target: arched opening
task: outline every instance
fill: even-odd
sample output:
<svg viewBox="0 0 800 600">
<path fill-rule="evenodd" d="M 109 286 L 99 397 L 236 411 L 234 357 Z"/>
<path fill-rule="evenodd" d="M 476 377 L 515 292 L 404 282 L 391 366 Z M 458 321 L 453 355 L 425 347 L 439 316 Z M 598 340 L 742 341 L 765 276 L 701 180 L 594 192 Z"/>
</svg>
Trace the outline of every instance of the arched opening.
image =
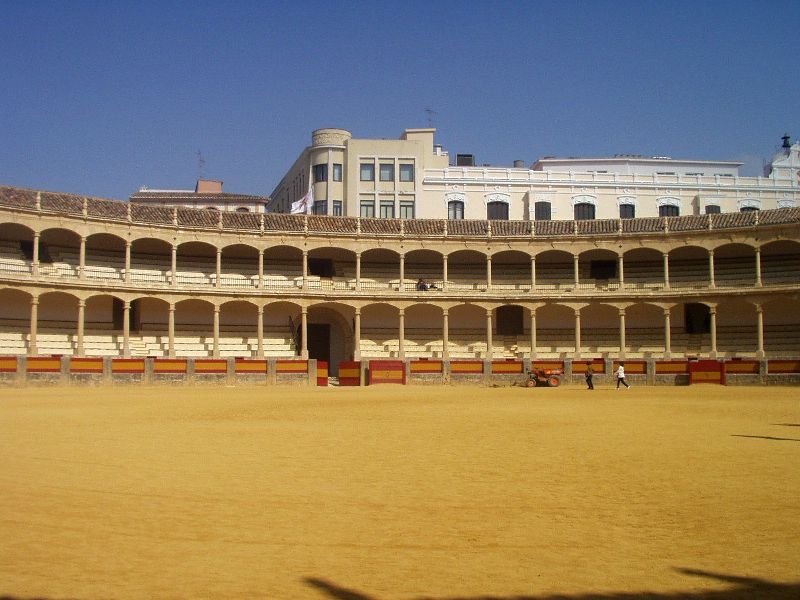
<svg viewBox="0 0 800 600">
<path fill-rule="evenodd" d="M 397 358 L 399 354 L 399 310 L 392 305 L 381 303 L 366 305 L 361 311 L 361 336 L 360 349 L 362 358 Z"/>
<path fill-rule="evenodd" d="M 536 284 L 538 289 L 547 290 L 557 290 L 567 288 L 571 289 L 574 285 L 574 273 L 573 254 L 566 251 L 558 250 L 548 250 L 536 255 Z"/>
<path fill-rule="evenodd" d="M 308 322 L 307 326 L 308 336 L 307 346 L 310 359 L 322 360 L 328 362 L 328 369 L 331 376 L 338 376 L 338 370 L 341 362 L 352 358 L 354 347 L 354 326 L 353 322 L 355 311 L 352 307 L 337 302 L 325 302 L 310 306 L 308 310 Z"/>
<path fill-rule="evenodd" d="M 506 304 L 496 308 L 493 312 L 492 324 L 493 328 L 493 345 L 494 349 L 493 358 L 497 359 L 508 358 L 520 358 L 527 354 L 526 350 L 530 349 L 530 322 L 528 311 L 522 306 L 515 304 Z M 529 328 L 526 332 L 526 323 Z"/>
<path fill-rule="evenodd" d="M 147 284 L 163 284 L 168 282 L 168 274 L 171 270 L 171 245 L 165 241 L 153 238 L 140 238 L 131 242 L 131 270 L 130 279 L 132 283 Z"/>
<path fill-rule="evenodd" d="M 405 309 L 405 354 L 407 358 L 439 358 L 443 356 L 443 312 L 441 308 L 430 304 L 415 304 Z"/>
<path fill-rule="evenodd" d="M 141 297 L 131 302 L 130 325 L 132 334 L 130 338 L 132 356 L 140 356 L 163 357 L 168 355 L 168 339 L 169 305 L 167 301 L 153 297 Z"/>
<path fill-rule="evenodd" d="M 377 290 L 396 289 L 399 285 L 399 254 L 392 250 L 378 248 L 361 252 L 361 290 Z"/>
<path fill-rule="evenodd" d="M 579 253 L 579 289 L 619 289 L 618 254 L 608 249 L 593 249 Z"/>
<path fill-rule="evenodd" d="M 757 349 L 757 315 L 754 305 L 741 299 L 730 299 L 722 302 L 717 306 L 716 314 L 717 328 L 717 351 L 719 356 L 730 357 L 742 356 L 755 357 Z"/>
<path fill-rule="evenodd" d="M 10 288 L 2 288 L 0 292 L 0 355 L 24 355 L 28 353 L 28 345 L 30 329 L 31 303 L 31 294 Z"/>
<path fill-rule="evenodd" d="M 37 327 L 38 331 L 37 339 L 38 353 L 44 355 L 73 355 L 76 349 L 76 345 L 78 314 L 78 298 L 70 294 L 59 292 L 48 292 L 39 296 L 38 319 Z"/>
<path fill-rule="evenodd" d="M 208 243 L 195 241 L 182 243 L 178 246 L 176 258 L 176 276 L 177 284 L 181 286 L 201 287 L 212 285 L 216 279 L 216 247 Z"/>
<path fill-rule="evenodd" d="M 33 245 L 34 233 L 30 228 L 14 223 L 1 223 L 0 228 L 0 271 L 15 274 L 29 274 L 31 270 L 31 262 L 33 258 Z"/>
<path fill-rule="evenodd" d="M 704 248 L 693 246 L 683 246 L 669 251 L 669 275 L 670 287 L 677 288 L 704 288 L 710 286 L 709 252 Z"/>
<path fill-rule="evenodd" d="M 487 286 L 487 263 L 485 255 L 475 250 L 459 250 L 448 255 L 448 290 L 485 290 Z"/>
<path fill-rule="evenodd" d="M 623 256 L 623 275 L 626 289 L 644 290 L 649 289 L 661 289 L 664 285 L 664 264 L 662 252 L 651 248 L 637 248 L 626 252 Z"/>
<path fill-rule="evenodd" d="M 292 302 L 281 301 L 268 304 L 264 309 L 264 341 L 265 357 L 270 358 L 294 358 L 300 354 L 302 344 L 297 332 L 301 324 L 301 306 Z"/>
<path fill-rule="evenodd" d="M 313 289 L 336 290 L 355 290 L 356 272 L 355 252 L 347 249 L 334 247 L 324 247 L 310 250 L 308 256 L 309 287 Z"/>
<path fill-rule="evenodd" d="M 220 305 L 220 328 L 219 353 L 221 357 L 232 357 L 251 358 L 257 356 L 258 344 L 258 328 L 257 308 L 253 303 L 246 301 L 230 301 Z"/>
<path fill-rule="evenodd" d="M 175 356 L 190 357 L 207 357 L 213 354 L 213 330 L 214 306 L 209 302 L 197 299 L 180 300 L 175 305 Z"/>
<path fill-rule="evenodd" d="M 118 236 L 106 233 L 89 235 L 86 240 L 85 273 L 87 278 L 118 280 L 122 279 L 125 266 L 125 240 Z"/>
<path fill-rule="evenodd" d="M 581 343 L 582 353 L 587 353 L 591 355 L 603 355 L 618 356 L 622 354 L 620 332 L 620 320 L 618 308 L 605 304 L 592 304 L 581 309 Z"/>
<path fill-rule="evenodd" d="M 753 247 L 743 244 L 733 243 L 717 247 L 714 251 L 715 284 L 719 287 L 730 287 L 753 286 L 756 278 L 755 263 L 755 251 Z"/>
<path fill-rule="evenodd" d="M 430 290 L 434 288 L 442 289 L 444 277 L 443 272 L 443 258 L 441 253 L 433 250 L 413 250 L 405 253 L 405 278 L 403 288 L 404 291 L 413 291 L 417 289 L 417 284 L 420 279 L 424 281 Z"/>
<path fill-rule="evenodd" d="M 781 297 L 770 300 L 763 305 L 764 341 L 765 351 L 769 357 L 797 357 L 798 348 L 800 348 L 800 300 L 787 297 Z"/>
<path fill-rule="evenodd" d="M 124 304 L 122 300 L 111 295 L 99 294 L 87 299 L 85 305 L 84 328 L 84 355 L 89 356 L 122 356 L 122 339 Z"/>
<path fill-rule="evenodd" d="M 575 312 L 571 307 L 555 304 L 547 304 L 537 310 L 537 357 L 542 358 L 561 358 L 574 355 L 575 351 Z"/>
<path fill-rule="evenodd" d="M 39 270 L 43 276 L 74 278 L 78 276 L 78 268 L 80 260 L 80 236 L 74 231 L 56 228 L 43 231 L 40 235 L 39 254 L 40 265 Z"/>
<path fill-rule="evenodd" d="M 223 247 L 221 258 L 221 287 L 252 288 L 257 285 L 258 273 L 258 249 L 245 244 L 236 244 Z"/>
<path fill-rule="evenodd" d="M 761 248 L 761 262 L 762 284 L 769 285 L 796 284 L 800 279 L 800 243 L 787 240 L 780 240 L 764 244 Z"/>
<path fill-rule="evenodd" d="M 449 309 L 449 353 L 451 359 L 465 359 L 486 358 L 487 352 L 486 310 L 478 306 L 466 304 L 462 304 Z"/>
<path fill-rule="evenodd" d="M 631 358 L 646 358 L 651 356 L 662 357 L 666 350 L 666 337 L 664 311 L 660 306 L 644 303 L 639 303 L 628 307 L 625 312 L 626 322 L 626 357 Z"/>
<path fill-rule="evenodd" d="M 298 288 L 302 287 L 303 267 L 303 253 L 299 248 L 283 245 L 267 248 L 264 252 L 264 272 L 265 280 L 264 285 L 265 289 L 275 289 Z"/>
<path fill-rule="evenodd" d="M 508 250 L 495 253 L 492 257 L 492 285 L 493 289 L 506 291 L 519 290 L 529 290 L 531 278 L 531 258 L 529 254 L 521 251 Z"/>
</svg>

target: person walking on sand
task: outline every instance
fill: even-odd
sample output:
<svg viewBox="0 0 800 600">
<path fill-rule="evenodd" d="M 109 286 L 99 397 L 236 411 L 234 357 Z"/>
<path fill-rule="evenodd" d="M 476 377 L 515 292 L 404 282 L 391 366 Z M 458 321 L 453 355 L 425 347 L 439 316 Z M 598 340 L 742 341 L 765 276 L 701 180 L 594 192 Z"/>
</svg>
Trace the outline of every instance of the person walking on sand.
<svg viewBox="0 0 800 600">
<path fill-rule="evenodd" d="M 618 390 L 621 382 L 625 387 L 626 389 L 630 389 L 630 385 L 626 382 L 625 377 L 624 366 L 624 362 L 620 362 L 618 368 L 616 372 L 616 389 Z"/>
<path fill-rule="evenodd" d="M 587 386 L 587 389 L 592 390 L 594 389 L 593 384 L 593 367 L 591 362 L 588 362 L 585 374 L 585 378 Z"/>
</svg>

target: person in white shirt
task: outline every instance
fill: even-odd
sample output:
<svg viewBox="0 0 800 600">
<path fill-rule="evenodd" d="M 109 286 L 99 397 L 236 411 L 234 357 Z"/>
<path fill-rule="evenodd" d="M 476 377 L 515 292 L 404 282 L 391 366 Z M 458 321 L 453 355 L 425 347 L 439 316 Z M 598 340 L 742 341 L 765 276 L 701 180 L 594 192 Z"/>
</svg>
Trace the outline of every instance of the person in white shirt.
<svg viewBox="0 0 800 600">
<path fill-rule="evenodd" d="M 617 379 L 616 388 L 618 390 L 621 382 L 627 390 L 631 386 L 626 382 L 625 377 L 624 366 L 624 362 L 620 362 L 618 368 L 616 372 L 616 381 Z"/>
</svg>

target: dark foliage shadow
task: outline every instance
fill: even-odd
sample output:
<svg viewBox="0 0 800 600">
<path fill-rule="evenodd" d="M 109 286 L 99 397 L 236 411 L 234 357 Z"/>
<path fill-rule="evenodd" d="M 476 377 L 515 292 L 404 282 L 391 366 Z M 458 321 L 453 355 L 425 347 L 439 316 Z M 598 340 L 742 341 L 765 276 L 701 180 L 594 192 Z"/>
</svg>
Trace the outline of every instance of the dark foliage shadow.
<svg viewBox="0 0 800 600">
<path fill-rule="evenodd" d="M 800 442 L 800 439 L 792 438 L 788 438 L 769 436 L 753 435 L 735 434 L 731 434 L 731 437 L 749 438 L 770 440 L 777 441 L 791 441 Z"/>
<path fill-rule="evenodd" d="M 793 427 L 800 427 L 800 423 L 774 423 L 776 424 L 771 424 L 776 426 Z"/>
<path fill-rule="evenodd" d="M 503 596 L 489 595 L 467 596 L 422 596 L 408 600 L 798 600 L 800 596 L 800 582 L 785 584 L 773 582 L 764 579 L 721 574 L 695 569 L 675 568 L 675 571 L 688 576 L 706 578 L 729 584 L 726 589 L 689 592 L 632 592 L 541 595 L 525 595 Z M 335 600 L 381 600 L 379 597 L 355 590 L 346 588 L 320 578 L 308 577 L 303 582 Z"/>
</svg>

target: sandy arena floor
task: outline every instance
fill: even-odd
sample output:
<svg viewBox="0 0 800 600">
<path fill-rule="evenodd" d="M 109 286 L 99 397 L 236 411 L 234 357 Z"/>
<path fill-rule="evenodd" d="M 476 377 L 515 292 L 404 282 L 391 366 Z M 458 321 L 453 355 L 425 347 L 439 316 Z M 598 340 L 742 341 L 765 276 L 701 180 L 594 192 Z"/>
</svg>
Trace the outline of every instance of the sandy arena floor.
<svg viewBox="0 0 800 600">
<path fill-rule="evenodd" d="M 140 598 L 294 598 L 356 600 L 552 599 L 637 598 L 800 598 L 800 389 L 696 387 L 613 390 L 377 386 L 370 388 L 242 388 L 0 389 L 0 597 L 94 600 Z"/>
</svg>

